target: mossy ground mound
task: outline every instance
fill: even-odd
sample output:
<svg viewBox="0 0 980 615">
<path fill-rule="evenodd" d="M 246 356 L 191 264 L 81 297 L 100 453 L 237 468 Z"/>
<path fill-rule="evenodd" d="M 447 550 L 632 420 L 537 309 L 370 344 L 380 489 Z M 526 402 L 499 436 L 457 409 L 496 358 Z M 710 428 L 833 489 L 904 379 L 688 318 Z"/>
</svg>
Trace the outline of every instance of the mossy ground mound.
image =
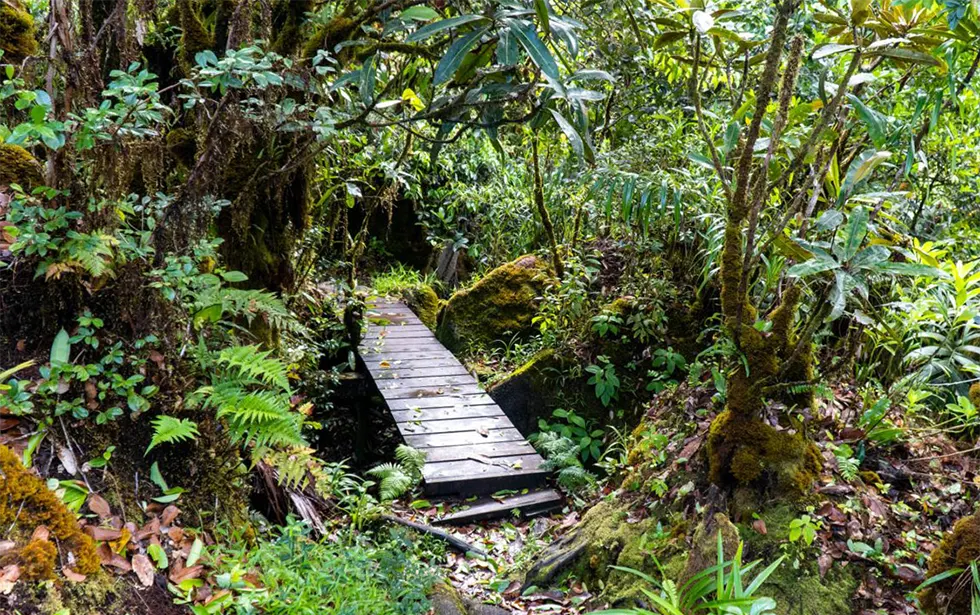
<svg viewBox="0 0 980 615">
<path fill-rule="evenodd" d="M 727 484 L 733 481 L 742 486 L 752 485 L 773 487 L 783 493 L 801 495 L 806 493 L 823 468 L 819 451 L 813 443 L 805 439 L 801 434 L 778 430 L 760 420 L 742 417 L 726 409 L 712 423 L 707 441 L 712 483 Z"/>
<path fill-rule="evenodd" d="M 928 577 L 931 578 L 953 569 L 966 569 L 968 576 L 970 564 L 980 559 L 980 513 L 960 519 L 932 553 L 929 560 Z M 931 615 L 969 615 L 971 611 L 972 582 L 963 582 L 961 576 L 957 575 L 933 585 L 924 590 L 920 596 L 921 604 L 924 612 Z"/>
<path fill-rule="evenodd" d="M 43 181 L 42 168 L 36 159 L 26 150 L 20 146 L 7 144 L 0 144 L 0 186 L 16 184 L 28 190 L 35 186 L 40 185 Z M 0 34 L 0 40 L 2 40 L 2 34 Z"/>
<path fill-rule="evenodd" d="M 36 53 L 38 46 L 35 37 L 35 31 L 33 18 L 29 13 L 4 2 L 0 2 L 0 49 L 4 52 L 0 62 L 5 63 L 20 63 L 27 57 Z M 0 165 L 1 170 L 4 165 Z"/>
<path fill-rule="evenodd" d="M 435 329 L 437 322 L 437 316 L 440 305 L 440 301 L 438 296 L 431 286 L 425 285 L 418 285 L 404 289 L 400 294 L 405 302 L 416 314 L 423 323 L 431 329 Z"/>
<path fill-rule="evenodd" d="M 494 269 L 471 287 L 457 292 L 450 298 L 439 314 L 437 333 L 440 340 L 452 350 L 461 350 L 473 345 L 490 347 L 497 341 L 506 341 L 516 334 L 526 334 L 533 330 L 532 320 L 537 311 L 538 301 L 551 274 L 546 263 L 532 255 L 528 255 Z"/>
<path fill-rule="evenodd" d="M 19 458 L 7 447 L 0 445 L 0 527 L 13 529 L 4 537 L 14 541 L 17 546 L 0 557 L 0 567 L 11 563 L 19 564 L 24 580 L 45 580 L 54 578 L 55 568 L 60 568 L 63 562 L 79 574 L 92 574 L 100 568 L 93 541 L 82 532 L 74 516 L 42 480 L 24 468 Z M 34 534 L 39 527 L 46 528 L 50 536 Z"/>
</svg>

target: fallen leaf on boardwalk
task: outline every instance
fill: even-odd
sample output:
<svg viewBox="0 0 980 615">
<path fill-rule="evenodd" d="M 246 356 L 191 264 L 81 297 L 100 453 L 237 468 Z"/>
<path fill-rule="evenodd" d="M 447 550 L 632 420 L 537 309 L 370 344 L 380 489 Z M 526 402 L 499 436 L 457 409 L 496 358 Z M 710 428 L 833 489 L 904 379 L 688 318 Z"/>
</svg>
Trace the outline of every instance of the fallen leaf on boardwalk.
<svg viewBox="0 0 980 615">
<path fill-rule="evenodd" d="M 477 433 L 484 437 L 488 437 L 489 435 L 489 431 L 487 427 L 483 426 L 477 429 Z"/>
<path fill-rule="evenodd" d="M 62 567 L 62 574 L 70 581 L 76 583 L 80 583 L 86 580 L 87 576 L 76 572 L 67 567 Z"/>
<path fill-rule="evenodd" d="M 521 460 L 517 460 L 510 466 L 514 469 L 518 470 L 523 469 L 523 461 Z"/>
<path fill-rule="evenodd" d="M 89 509 L 96 514 L 102 519 L 106 519 L 112 516 L 109 503 L 100 495 L 93 493 L 89 495 L 88 504 Z"/>
<path fill-rule="evenodd" d="M 379 363 L 379 367 L 383 369 L 386 369 L 391 367 L 391 363 L 390 362 L 385 360 L 386 361 L 382 361 Z"/>
<path fill-rule="evenodd" d="M 143 554 L 135 554 L 132 559 L 132 567 L 143 586 L 148 587 L 153 584 L 154 576 L 154 567 L 147 556 Z"/>
</svg>

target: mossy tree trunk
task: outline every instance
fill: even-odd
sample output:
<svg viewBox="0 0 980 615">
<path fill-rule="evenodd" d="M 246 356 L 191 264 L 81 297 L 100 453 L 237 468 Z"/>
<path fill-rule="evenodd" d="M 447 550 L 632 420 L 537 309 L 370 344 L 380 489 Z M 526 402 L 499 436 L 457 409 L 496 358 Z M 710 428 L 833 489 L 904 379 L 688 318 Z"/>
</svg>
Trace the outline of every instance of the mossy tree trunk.
<svg viewBox="0 0 980 615">
<path fill-rule="evenodd" d="M 780 71 L 790 18 L 800 3 L 796 0 L 777 2 L 770 46 L 756 90 L 752 119 L 734 151 L 734 177 L 727 172 L 705 129 L 699 91 L 700 38 L 695 39 L 691 87 L 699 128 L 707 143 L 727 199 L 727 218 L 720 267 L 722 316 L 725 326 L 740 353 L 740 362 L 727 374 L 727 406 L 712 424 L 707 442 L 712 482 L 722 485 L 747 485 L 765 479 L 785 489 L 804 492 L 820 467 L 819 453 L 803 435 L 777 430 L 761 420 L 766 395 L 788 381 L 810 380 L 810 326 L 798 333 L 794 316 L 801 298 L 801 288 L 789 282 L 763 323 L 759 323 L 759 306 L 753 304 L 749 291 L 751 274 L 757 263 L 756 238 L 760 217 L 774 189 L 769 177 L 772 158 L 787 120 L 802 53 L 802 37 L 791 41 L 778 92 L 778 106 L 769 131 L 770 145 L 758 163 L 755 150 Z M 776 213 L 774 219 L 789 217 Z"/>
<path fill-rule="evenodd" d="M 538 136 L 535 132 L 532 137 L 533 200 L 541 220 L 548 242 L 556 275 L 560 280 L 564 274 L 564 269 L 553 224 L 545 204 L 543 192 L 543 183 L 541 175 L 538 148 Z"/>
</svg>

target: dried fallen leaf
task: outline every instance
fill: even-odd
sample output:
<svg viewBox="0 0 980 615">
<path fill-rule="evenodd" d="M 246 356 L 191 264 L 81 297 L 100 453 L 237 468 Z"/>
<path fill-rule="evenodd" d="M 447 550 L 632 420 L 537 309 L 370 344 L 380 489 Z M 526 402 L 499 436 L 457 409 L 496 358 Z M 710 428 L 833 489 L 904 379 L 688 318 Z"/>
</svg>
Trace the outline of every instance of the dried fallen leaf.
<svg viewBox="0 0 980 615">
<path fill-rule="evenodd" d="M 198 565 L 196 566 L 183 568 L 178 571 L 180 572 L 171 572 L 170 579 L 174 584 L 178 584 L 185 580 L 200 577 L 203 572 L 203 566 Z"/>
<path fill-rule="evenodd" d="M 78 472 L 79 465 L 75 455 L 70 448 L 59 445 L 57 447 L 57 455 L 62 464 L 62 465 L 69 474 L 74 475 Z"/>
<path fill-rule="evenodd" d="M 0 593 L 5 594 L 9 594 L 12 592 L 14 585 L 20 577 L 20 568 L 16 564 L 12 564 L 0 569 Z"/>
<path fill-rule="evenodd" d="M 36 527 L 32 534 L 31 541 L 36 541 L 47 542 L 50 537 L 50 531 L 45 525 L 41 525 Z"/>
<path fill-rule="evenodd" d="M 62 573 L 65 577 L 65 578 L 74 583 L 80 583 L 85 581 L 87 577 L 86 575 L 77 573 L 66 566 L 62 568 Z"/>
<path fill-rule="evenodd" d="M 477 433 L 484 437 L 488 437 L 489 435 L 489 431 L 487 427 L 483 426 L 482 426 L 477 429 Z"/>
<path fill-rule="evenodd" d="M 14 549 L 16 545 L 16 543 L 12 541 L 8 540 L 0 540 L 0 555 L 4 555 L 3 554 Z"/>
<path fill-rule="evenodd" d="M 96 514 L 102 519 L 110 518 L 112 515 L 109 503 L 102 497 L 95 493 L 90 494 L 87 504 L 90 510 Z"/>
<path fill-rule="evenodd" d="M 132 567 L 143 586 L 148 587 L 153 584 L 154 576 L 154 566 L 146 555 L 142 554 L 135 554 L 132 559 Z"/>
<path fill-rule="evenodd" d="M 180 513 L 180 511 L 177 507 L 173 505 L 168 505 L 164 510 L 161 515 L 161 521 L 162 525 L 166 526 L 170 526 Z"/>
<path fill-rule="evenodd" d="M 765 523 L 763 519 L 755 519 L 752 524 L 753 529 L 758 533 L 762 535 L 767 535 L 767 528 Z"/>
<path fill-rule="evenodd" d="M 116 529 L 93 526 L 85 526 L 84 531 L 92 537 L 97 542 L 118 540 L 122 535 L 122 531 Z"/>
<path fill-rule="evenodd" d="M 134 538 L 139 541 L 144 540 L 154 535 L 159 534 L 161 525 L 160 519 L 154 516 L 150 521 L 137 531 L 134 534 Z"/>
</svg>

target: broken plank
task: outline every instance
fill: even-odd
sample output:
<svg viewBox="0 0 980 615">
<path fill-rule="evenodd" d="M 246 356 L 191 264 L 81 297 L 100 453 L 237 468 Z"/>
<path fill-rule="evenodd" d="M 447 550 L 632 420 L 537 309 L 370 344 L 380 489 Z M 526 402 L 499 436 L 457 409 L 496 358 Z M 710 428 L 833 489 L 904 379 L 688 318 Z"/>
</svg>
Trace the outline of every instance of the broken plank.
<svg viewBox="0 0 980 615">
<path fill-rule="evenodd" d="M 464 525 L 489 519 L 507 517 L 511 515 L 515 510 L 525 517 L 534 516 L 560 507 L 563 502 L 562 496 L 552 488 L 508 497 L 499 500 L 487 498 L 459 511 L 453 513 L 435 521 L 435 525 Z"/>
</svg>

